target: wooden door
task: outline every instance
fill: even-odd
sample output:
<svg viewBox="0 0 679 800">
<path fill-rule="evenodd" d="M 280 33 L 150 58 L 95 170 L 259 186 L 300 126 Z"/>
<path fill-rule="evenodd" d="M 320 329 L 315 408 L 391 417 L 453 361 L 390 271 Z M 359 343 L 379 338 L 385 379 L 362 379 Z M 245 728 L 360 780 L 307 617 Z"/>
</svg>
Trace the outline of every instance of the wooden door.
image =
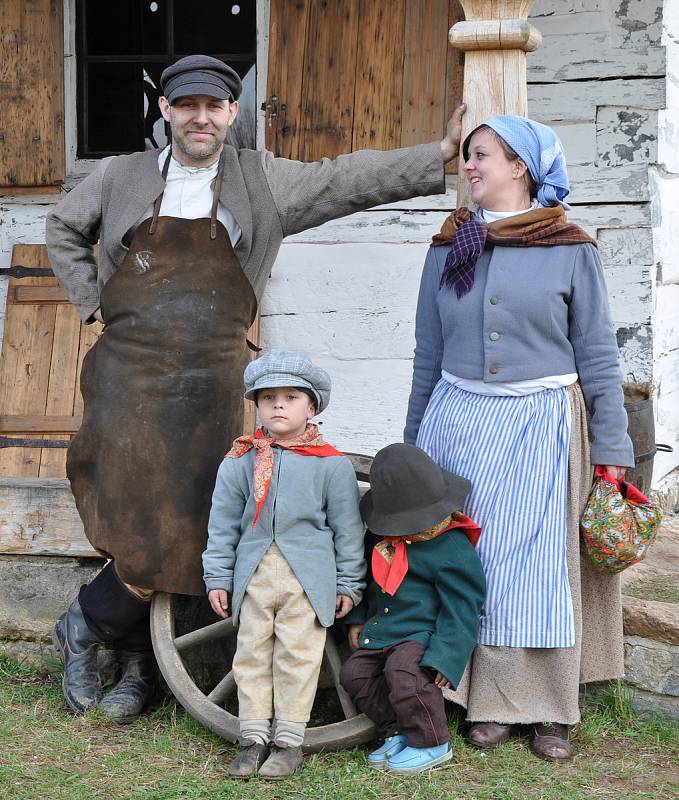
<svg viewBox="0 0 679 800">
<path fill-rule="evenodd" d="M 445 134 L 446 121 L 462 97 L 462 54 L 448 46 L 448 29 L 464 17 L 458 0 L 300 0 L 294 3 L 283 0 L 271 0 L 266 117 L 266 146 L 277 155 L 309 162 L 365 148 L 388 149 L 440 139 Z M 457 172 L 456 162 L 450 163 L 447 171 Z"/>
</svg>

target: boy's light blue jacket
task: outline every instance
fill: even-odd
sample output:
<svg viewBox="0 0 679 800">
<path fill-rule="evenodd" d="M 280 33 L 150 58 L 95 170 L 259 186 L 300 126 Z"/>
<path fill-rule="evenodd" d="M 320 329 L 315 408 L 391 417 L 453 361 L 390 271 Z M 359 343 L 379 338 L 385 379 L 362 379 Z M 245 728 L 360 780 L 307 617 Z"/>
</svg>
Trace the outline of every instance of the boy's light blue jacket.
<svg viewBox="0 0 679 800">
<path fill-rule="evenodd" d="M 327 628 L 334 623 L 336 594 L 346 594 L 358 605 L 365 587 L 364 528 L 359 511 L 359 494 L 355 474 L 349 459 L 343 456 L 305 456 L 274 446 L 274 468 L 266 499 L 256 526 L 252 525 L 257 508 L 253 493 L 255 448 L 238 458 L 225 458 L 218 471 L 209 522 L 207 547 L 203 555 L 204 578 L 207 590 L 222 588 L 232 593 L 231 610 L 235 624 L 246 588 L 262 557 L 274 539 L 303 587 L 322 625 Z"/>
</svg>

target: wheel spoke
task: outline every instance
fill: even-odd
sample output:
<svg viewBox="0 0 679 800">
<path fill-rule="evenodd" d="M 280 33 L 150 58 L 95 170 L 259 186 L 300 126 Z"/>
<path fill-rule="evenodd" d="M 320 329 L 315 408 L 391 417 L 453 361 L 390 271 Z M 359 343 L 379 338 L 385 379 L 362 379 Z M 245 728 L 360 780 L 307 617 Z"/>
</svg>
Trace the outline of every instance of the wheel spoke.
<svg viewBox="0 0 679 800">
<path fill-rule="evenodd" d="M 235 680 L 232 669 L 221 680 L 207 696 L 207 699 L 216 704 L 219 705 L 231 694 L 235 687 Z"/>
<path fill-rule="evenodd" d="M 343 712 L 346 719 L 350 719 L 357 716 L 358 713 L 350 697 L 346 691 L 341 685 L 340 678 L 341 660 L 336 645 L 329 632 L 326 639 L 325 650 L 325 655 L 331 676 L 336 689 Z"/>
<path fill-rule="evenodd" d="M 233 624 L 231 619 L 216 622 L 175 638 L 174 643 L 176 650 L 180 652 L 196 645 L 226 636 L 233 632 Z"/>
</svg>

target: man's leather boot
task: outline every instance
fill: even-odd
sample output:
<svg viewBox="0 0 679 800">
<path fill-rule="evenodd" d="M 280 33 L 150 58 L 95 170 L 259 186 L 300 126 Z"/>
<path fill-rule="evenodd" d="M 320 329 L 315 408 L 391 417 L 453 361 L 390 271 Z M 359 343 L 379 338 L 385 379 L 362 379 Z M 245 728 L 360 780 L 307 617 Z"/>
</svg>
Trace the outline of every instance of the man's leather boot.
<svg viewBox="0 0 679 800">
<path fill-rule="evenodd" d="M 122 677 L 116 686 L 106 694 L 99 704 L 99 708 L 120 724 L 127 724 L 133 722 L 153 697 L 157 686 L 157 667 L 154 655 L 150 652 L 132 652 L 118 651 L 122 669 Z"/>
<path fill-rule="evenodd" d="M 62 684 L 64 697 L 68 705 L 75 713 L 80 714 L 91 708 L 97 706 L 102 696 L 101 683 L 97 669 L 97 652 L 101 641 L 89 628 L 83 615 L 78 599 L 71 603 L 68 610 L 58 620 L 52 631 L 52 640 L 56 650 L 64 659 L 64 672 Z"/>
</svg>

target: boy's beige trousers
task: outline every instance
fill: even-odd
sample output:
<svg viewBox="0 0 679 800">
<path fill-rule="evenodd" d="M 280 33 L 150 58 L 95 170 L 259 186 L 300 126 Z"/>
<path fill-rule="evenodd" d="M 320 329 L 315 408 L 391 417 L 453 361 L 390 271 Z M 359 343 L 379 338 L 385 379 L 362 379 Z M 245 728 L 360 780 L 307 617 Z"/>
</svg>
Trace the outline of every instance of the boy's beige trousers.
<svg viewBox="0 0 679 800">
<path fill-rule="evenodd" d="M 237 649 L 233 662 L 233 670 L 238 689 L 239 715 L 241 719 L 275 719 L 304 723 L 308 722 L 316 691 L 327 631 L 320 623 L 301 585 L 276 544 L 272 543 L 259 564 L 247 587 L 241 606 L 237 642 Z"/>
</svg>

